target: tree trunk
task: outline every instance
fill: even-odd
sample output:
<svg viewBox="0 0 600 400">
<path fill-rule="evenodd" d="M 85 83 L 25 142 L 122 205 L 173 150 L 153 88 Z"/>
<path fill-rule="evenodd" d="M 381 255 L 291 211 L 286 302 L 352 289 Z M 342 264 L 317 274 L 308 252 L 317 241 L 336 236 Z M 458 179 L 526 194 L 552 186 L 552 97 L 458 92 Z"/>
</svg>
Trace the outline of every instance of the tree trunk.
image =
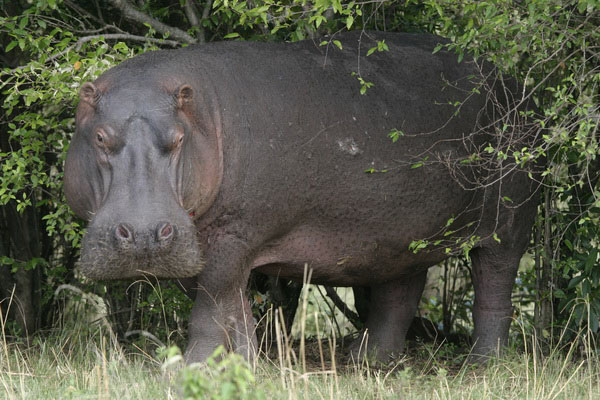
<svg viewBox="0 0 600 400">
<path fill-rule="evenodd" d="M 542 353 L 546 354 L 550 347 L 552 340 L 553 303 L 552 298 L 553 279 L 552 268 L 552 251 L 551 208 L 551 192 L 549 188 L 545 188 L 544 199 L 543 221 L 536 224 L 535 231 L 535 250 L 536 292 L 535 314 L 534 312 L 536 334 L 541 346 Z"/>
<path fill-rule="evenodd" d="M 17 213 L 15 203 L 11 202 L 4 206 L 0 207 L 0 255 L 15 260 L 18 264 L 0 266 L 0 298 L 3 316 L 8 312 L 9 318 L 17 323 L 20 331 L 24 336 L 28 336 L 37 330 L 40 324 L 39 301 L 40 279 L 41 275 L 38 267 L 30 269 L 24 267 L 31 259 L 41 257 L 41 245 L 37 214 L 35 208 L 29 207 L 22 213 Z"/>
</svg>

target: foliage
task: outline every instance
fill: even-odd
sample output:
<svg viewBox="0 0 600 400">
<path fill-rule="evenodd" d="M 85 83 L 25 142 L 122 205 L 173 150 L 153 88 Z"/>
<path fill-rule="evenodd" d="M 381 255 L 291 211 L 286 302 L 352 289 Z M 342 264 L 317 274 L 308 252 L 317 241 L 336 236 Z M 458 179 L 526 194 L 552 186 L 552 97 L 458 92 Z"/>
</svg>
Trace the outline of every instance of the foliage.
<svg viewBox="0 0 600 400">
<path fill-rule="evenodd" d="M 473 303 L 473 289 L 470 280 L 470 275 L 471 271 L 467 261 L 464 257 L 462 258 L 451 257 L 443 262 L 441 266 L 430 271 L 429 274 L 436 273 L 431 289 L 437 295 L 422 299 L 424 304 L 421 305 L 421 309 L 425 312 L 427 317 L 434 321 L 438 321 L 443 333 L 448 341 L 454 333 L 466 335 L 470 335 L 470 316 Z"/>
<path fill-rule="evenodd" d="M 538 297 L 554 297 L 560 299 L 557 309 L 560 323 L 566 322 L 570 309 L 575 308 L 575 318 L 571 321 L 577 325 L 589 322 L 593 332 L 597 333 L 600 316 L 600 270 L 597 266 L 598 262 L 600 203 L 598 144 L 600 63 L 600 13 L 598 1 L 541 1 L 533 0 L 517 4 L 507 1 L 472 2 L 470 1 L 427 1 L 435 10 L 439 33 L 454 40 L 448 47 L 457 51 L 460 58 L 466 51 L 491 61 L 524 84 L 522 93 L 523 99 L 531 97 L 540 109 L 539 123 L 546 128 L 543 142 L 537 149 L 517 148 L 507 149 L 517 164 L 537 156 L 546 160 L 546 168 L 543 174 L 549 195 L 539 216 L 540 220 L 548 220 L 552 228 L 544 232 L 543 242 L 535 245 L 542 247 L 539 256 L 552 266 L 553 276 L 547 284 L 550 288 L 540 287 Z M 504 155 L 501 148 L 493 149 L 499 157 Z M 587 299 L 589 307 L 576 299 Z"/>
<path fill-rule="evenodd" d="M 249 365 L 240 355 L 226 352 L 224 348 L 220 345 L 204 363 L 189 365 L 179 371 L 179 375 L 182 397 L 187 400 L 201 399 L 220 400 L 257 400 L 266 399 L 265 393 L 260 389 L 256 388 L 256 379 Z M 162 369 L 167 369 L 181 360 L 181 354 L 179 349 L 175 347 L 161 349 L 160 353 L 165 359 Z"/>
</svg>

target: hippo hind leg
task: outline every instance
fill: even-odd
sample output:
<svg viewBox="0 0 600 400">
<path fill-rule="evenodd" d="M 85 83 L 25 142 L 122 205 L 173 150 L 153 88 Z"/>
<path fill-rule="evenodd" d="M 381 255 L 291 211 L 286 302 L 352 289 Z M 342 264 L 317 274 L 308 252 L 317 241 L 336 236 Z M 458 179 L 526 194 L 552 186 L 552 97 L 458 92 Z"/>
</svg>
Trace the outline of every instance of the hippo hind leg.
<svg viewBox="0 0 600 400">
<path fill-rule="evenodd" d="M 487 355 L 497 354 L 507 344 L 510 324 L 512 320 L 513 310 L 511 299 L 512 291 L 521 258 L 524 248 L 517 248 L 517 246 L 507 246 L 500 244 L 489 244 L 472 250 L 470 254 L 472 261 L 472 278 L 475 295 L 475 299 L 473 307 L 473 318 L 474 326 L 473 339 L 475 344 L 472 352 L 471 361 L 483 361 Z"/>
<path fill-rule="evenodd" d="M 406 334 L 413 320 L 426 282 L 427 269 L 418 274 L 403 279 L 371 286 L 371 296 L 366 328 L 360 336 L 352 343 L 350 348 L 351 354 L 355 359 L 365 357 L 384 363 L 388 363 L 402 354 L 404 350 Z"/>
</svg>

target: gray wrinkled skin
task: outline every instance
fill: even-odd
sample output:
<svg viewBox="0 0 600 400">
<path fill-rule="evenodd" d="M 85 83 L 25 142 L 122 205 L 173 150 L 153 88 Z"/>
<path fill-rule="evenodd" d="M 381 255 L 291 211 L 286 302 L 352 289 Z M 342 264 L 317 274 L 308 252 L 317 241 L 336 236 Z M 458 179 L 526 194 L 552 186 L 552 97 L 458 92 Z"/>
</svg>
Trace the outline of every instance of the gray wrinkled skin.
<svg viewBox="0 0 600 400">
<path fill-rule="evenodd" d="M 403 352 L 406 332 L 416 310 L 429 267 L 449 257 L 442 247 L 473 235 L 479 238 L 470 252 L 475 296 L 473 305 L 475 354 L 488 355 L 506 343 L 512 315 L 511 293 L 520 259 L 526 248 L 535 214 L 537 183 L 526 172 L 491 163 L 474 166 L 463 162 L 494 138 L 495 109 L 483 94 L 472 93 L 479 71 L 469 59 L 457 64 L 455 53 L 431 53 L 441 39 L 431 35 L 353 32 L 334 36 L 343 43 L 343 50 L 308 40 L 292 44 L 225 42 L 143 54 L 110 69 L 93 83 L 83 84 L 76 120 L 77 130 L 70 146 L 65 167 L 65 189 L 68 202 L 77 214 L 90 222 L 82 250 L 81 269 L 88 276 L 100 279 L 128 279 L 145 274 L 179 279 L 194 300 L 186 357 L 189 362 L 205 360 L 219 344 L 252 358 L 256 350 L 253 318 L 245 291 L 251 270 L 302 281 L 306 266 L 312 270 L 312 282 L 340 286 L 370 286 L 372 298 L 367 326 L 368 352 L 383 362 Z M 537 133 L 510 132 L 514 146 L 531 148 Z M 500 103 L 512 106 L 514 90 L 500 87 L 496 92 Z M 414 253 L 409 247 L 417 239 L 443 243 Z M 376 45 L 374 39 L 384 39 L 390 51 L 366 56 L 368 49 Z M 362 96 L 355 72 L 374 85 Z M 388 136 L 391 130 L 403 131 L 395 144 Z M 462 103 L 459 114 L 453 103 Z"/>
</svg>

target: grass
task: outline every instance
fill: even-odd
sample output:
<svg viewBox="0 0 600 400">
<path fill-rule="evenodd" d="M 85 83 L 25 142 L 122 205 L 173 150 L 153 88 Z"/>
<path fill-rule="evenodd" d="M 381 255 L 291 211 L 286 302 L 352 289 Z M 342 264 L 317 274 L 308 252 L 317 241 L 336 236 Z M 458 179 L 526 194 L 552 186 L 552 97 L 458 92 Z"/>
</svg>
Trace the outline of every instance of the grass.
<svg viewBox="0 0 600 400">
<path fill-rule="evenodd" d="M 331 367 L 331 359 L 323 367 L 309 363 L 281 367 L 277 359 L 261 358 L 248 369 L 255 378 L 243 384 L 248 389 L 246 397 L 218 397 L 222 387 L 245 375 L 238 371 L 246 365 L 237 358 L 224 358 L 230 362 L 224 368 L 229 374 L 216 373 L 224 361 L 218 357 L 211 368 L 182 368 L 178 362 L 165 369 L 156 358 L 134 348 L 127 352 L 120 346 L 98 337 L 78 338 L 75 344 L 63 334 L 42 340 L 36 340 L 31 346 L 4 343 L 0 363 L 0 398 L 15 399 L 179 399 L 185 390 L 199 381 L 212 383 L 198 398 L 232 398 L 299 399 L 575 399 L 600 399 L 600 364 L 598 358 L 575 359 L 558 353 L 541 361 L 531 354 L 511 354 L 484 367 L 456 366 L 452 362 L 440 361 L 435 353 L 424 357 L 427 351 L 420 349 L 421 354 L 406 360 L 402 368 L 377 369 L 364 365 Z"/>
<path fill-rule="evenodd" d="M 66 323 L 64 328 L 35 337 L 28 345 L 8 338 L 3 333 L 0 339 L 0 399 L 160 399 L 197 398 L 228 399 L 549 399 L 600 399 L 600 357 L 591 344 L 583 344 L 583 349 L 571 347 L 553 350 L 549 356 L 542 358 L 532 348 L 533 339 L 524 334 L 527 351 L 510 350 L 500 359 L 496 359 L 483 366 L 474 366 L 462 363 L 464 353 L 451 346 L 411 343 L 409 353 L 399 364 L 378 369 L 365 363 L 353 364 L 344 358 L 335 334 L 341 327 L 327 317 L 327 310 L 321 312 L 316 299 L 310 299 L 308 289 L 300 305 L 299 326 L 293 328 L 306 336 L 309 330 L 313 333 L 308 340 L 289 337 L 279 328 L 268 356 L 263 354 L 251 366 L 239 357 L 217 355 L 209 361 L 209 367 L 184 366 L 177 349 L 173 347 L 160 351 L 150 342 L 141 347 L 119 344 L 106 324 L 95 325 L 76 320 Z M 276 329 L 280 324 L 275 317 Z"/>
</svg>

